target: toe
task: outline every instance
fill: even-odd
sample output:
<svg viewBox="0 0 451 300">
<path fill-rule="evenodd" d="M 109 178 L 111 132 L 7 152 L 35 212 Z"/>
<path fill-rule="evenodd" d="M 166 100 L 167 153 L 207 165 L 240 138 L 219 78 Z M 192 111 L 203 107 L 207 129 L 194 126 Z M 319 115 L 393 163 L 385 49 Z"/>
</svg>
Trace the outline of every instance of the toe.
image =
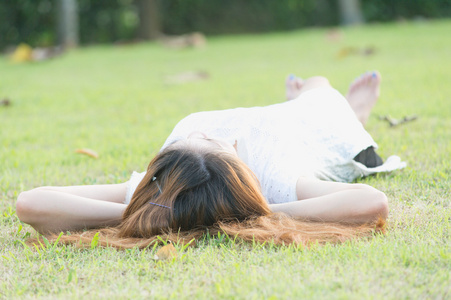
<svg viewBox="0 0 451 300">
<path fill-rule="evenodd" d="M 286 86 L 289 88 L 292 88 L 294 83 L 295 76 L 291 74 L 286 78 L 285 84 L 286 82 Z"/>
<path fill-rule="evenodd" d="M 381 80 L 381 76 L 379 72 L 377 71 L 372 71 L 370 75 L 370 79 L 372 84 L 379 84 L 379 83 Z"/>
<path fill-rule="evenodd" d="M 286 79 L 286 86 L 288 90 L 293 91 L 297 91 L 301 89 L 303 85 L 303 81 L 301 78 L 294 76 L 296 75 L 290 74 Z"/>
<path fill-rule="evenodd" d="M 296 89 L 299 90 L 301 89 L 304 83 L 304 82 L 300 77 L 299 79 L 298 77 L 294 80 Z"/>
<path fill-rule="evenodd" d="M 286 96 L 287 100 L 291 100 L 299 96 L 301 88 L 302 88 L 304 83 L 302 79 L 297 77 L 296 76 L 291 74 L 286 79 Z"/>
</svg>

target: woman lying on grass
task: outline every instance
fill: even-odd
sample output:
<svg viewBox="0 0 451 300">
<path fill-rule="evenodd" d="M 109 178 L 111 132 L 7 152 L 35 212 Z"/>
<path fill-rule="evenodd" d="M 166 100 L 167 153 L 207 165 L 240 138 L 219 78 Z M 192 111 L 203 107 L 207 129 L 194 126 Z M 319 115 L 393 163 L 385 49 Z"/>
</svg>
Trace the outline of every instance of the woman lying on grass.
<svg viewBox="0 0 451 300">
<path fill-rule="evenodd" d="M 63 241 L 89 243 L 96 232 L 101 231 L 101 243 L 120 248 L 145 247 L 158 236 L 173 240 L 189 240 L 202 237 L 207 231 L 211 234 L 221 232 L 247 240 L 273 241 L 277 244 L 288 243 L 307 244 L 311 242 L 341 241 L 382 229 L 388 213 L 388 204 L 385 194 L 367 185 L 343 183 L 375 173 L 395 170 L 405 166 L 398 157 L 392 156 L 384 163 L 374 151 L 377 145 L 363 127 L 379 95 L 380 75 L 377 71 L 362 75 L 352 83 L 346 98 L 333 89 L 326 78 L 316 77 L 305 80 L 291 76 L 286 80 L 286 94 L 289 101 L 265 107 L 241 108 L 192 114 L 179 122 L 157 155 L 150 163 L 145 173 L 133 173 L 129 181 L 121 184 L 61 187 L 41 187 L 20 194 L 17 203 L 17 214 L 22 221 L 29 224 L 42 234 L 53 234 L 62 231 L 80 232 L 85 229 L 102 228 L 61 237 Z"/>
</svg>

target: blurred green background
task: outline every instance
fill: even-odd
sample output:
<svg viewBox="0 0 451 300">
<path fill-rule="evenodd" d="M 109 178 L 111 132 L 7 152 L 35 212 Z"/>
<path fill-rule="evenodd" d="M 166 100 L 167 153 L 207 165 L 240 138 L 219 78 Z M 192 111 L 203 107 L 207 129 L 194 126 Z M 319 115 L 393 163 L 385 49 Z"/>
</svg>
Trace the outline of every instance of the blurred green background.
<svg viewBox="0 0 451 300">
<path fill-rule="evenodd" d="M 18 0 L 16 1 L 1 1 L 0 6 L 0 49 L 11 47 L 23 42 L 35 47 L 46 47 L 58 44 L 58 29 L 68 18 L 63 16 L 65 4 L 76 5 L 77 38 L 81 44 L 106 43 L 154 38 L 160 34 L 177 35 L 197 31 L 207 35 L 228 34 L 293 30 L 313 26 L 333 26 L 344 24 L 379 22 L 410 19 L 446 18 L 451 16 L 451 0 L 286 0 L 281 1 L 267 0 L 163 0 L 114 0 L 110 1 L 78 0 Z"/>
</svg>

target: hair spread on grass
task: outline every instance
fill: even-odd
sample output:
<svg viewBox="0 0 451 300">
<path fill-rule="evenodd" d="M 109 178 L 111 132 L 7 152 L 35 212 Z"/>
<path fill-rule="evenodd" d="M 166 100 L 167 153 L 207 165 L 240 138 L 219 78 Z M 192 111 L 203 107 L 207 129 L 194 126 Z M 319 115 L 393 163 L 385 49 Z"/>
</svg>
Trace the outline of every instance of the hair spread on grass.
<svg viewBox="0 0 451 300">
<path fill-rule="evenodd" d="M 272 242 L 279 245 L 296 243 L 306 246 L 312 243 L 341 242 L 384 230 L 385 222 L 382 218 L 371 224 L 360 225 L 311 222 L 299 220 L 282 213 L 272 213 L 261 191 L 257 178 L 249 168 L 236 156 L 226 152 L 201 149 L 192 149 L 188 147 L 169 147 L 157 155 L 149 164 L 146 175 L 140 183 L 123 215 L 121 223 L 116 227 L 91 230 L 81 233 L 74 233 L 60 237 L 60 242 L 76 244 L 81 247 L 90 246 L 93 236 L 99 231 L 99 245 L 120 248 L 146 247 L 160 239 L 186 243 L 194 239 L 201 239 L 208 231 L 208 235 L 224 234 L 247 241 Z"/>
</svg>

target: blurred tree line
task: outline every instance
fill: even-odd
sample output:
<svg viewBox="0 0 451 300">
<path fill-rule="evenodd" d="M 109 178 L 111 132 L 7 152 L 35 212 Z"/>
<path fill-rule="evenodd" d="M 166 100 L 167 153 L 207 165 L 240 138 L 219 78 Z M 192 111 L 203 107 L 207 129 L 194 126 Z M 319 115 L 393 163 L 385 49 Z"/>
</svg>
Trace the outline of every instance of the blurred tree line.
<svg viewBox="0 0 451 300">
<path fill-rule="evenodd" d="M 344 0 L 216 0 L 152 0 L 150 6 L 148 0 L 76 0 L 78 14 L 77 27 L 80 44 L 105 43 L 134 40 L 140 38 L 148 39 L 157 36 L 157 31 L 169 35 L 184 34 L 188 32 L 198 31 L 208 35 L 235 33 L 279 31 L 296 29 L 311 26 L 336 26 L 342 22 Z M 57 25 L 61 16 L 57 0 L 2 0 L 0 4 L 0 48 L 16 45 L 21 42 L 29 43 L 33 46 L 48 46 L 57 44 L 58 34 Z M 451 0 L 349 0 L 358 4 L 362 20 L 369 22 L 382 22 L 419 17 L 430 18 L 442 18 L 451 16 Z M 150 32 L 145 28 L 154 28 Z"/>
</svg>

